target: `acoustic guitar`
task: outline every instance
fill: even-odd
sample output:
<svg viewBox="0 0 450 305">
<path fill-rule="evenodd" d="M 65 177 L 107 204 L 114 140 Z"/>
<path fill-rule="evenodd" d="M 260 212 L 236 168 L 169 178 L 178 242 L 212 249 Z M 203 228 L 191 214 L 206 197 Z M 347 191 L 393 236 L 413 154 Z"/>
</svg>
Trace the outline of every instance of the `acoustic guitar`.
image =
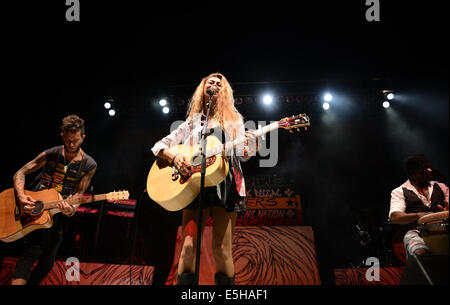
<svg viewBox="0 0 450 305">
<path fill-rule="evenodd" d="M 29 213 L 25 213 L 21 207 L 16 202 L 15 190 L 11 188 L 0 193 L 0 240 L 4 242 L 13 242 L 25 236 L 35 230 L 49 228 L 53 225 L 53 216 L 61 211 L 57 208 L 57 204 L 63 201 L 62 196 L 54 189 L 48 189 L 35 192 L 25 190 L 25 194 L 30 196 L 36 200 L 34 209 Z M 129 196 L 128 191 L 116 191 L 105 194 L 90 196 L 73 197 L 64 201 L 71 205 L 76 205 L 105 200 L 113 201 L 123 200 L 127 200 Z"/>
<path fill-rule="evenodd" d="M 148 174 L 147 181 L 147 192 L 150 198 L 168 211 L 177 211 L 182 209 L 189 205 L 196 197 L 200 193 L 201 171 L 201 161 L 200 144 L 190 146 L 181 144 L 170 148 L 169 151 L 183 156 L 190 160 L 191 168 L 191 172 L 189 176 L 183 176 L 166 160 L 159 158 L 154 162 Z M 228 174 L 228 170 L 227 153 L 235 147 L 245 142 L 245 136 L 223 144 L 217 137 L 211 135 L 207 137 L 206 156 L 205 187 L 214 186 L 222 182 Z M 258 137 L 276 129 L 281 128 L 288 130 L 292 133 L 294 128 L 299 132 L 301 127 L 306 130 L 310 123 L 309 117 L 305 114 L 298 115 L 284 118 L 267 126 L 255 130 L 255 133 Z"/>
</svg>

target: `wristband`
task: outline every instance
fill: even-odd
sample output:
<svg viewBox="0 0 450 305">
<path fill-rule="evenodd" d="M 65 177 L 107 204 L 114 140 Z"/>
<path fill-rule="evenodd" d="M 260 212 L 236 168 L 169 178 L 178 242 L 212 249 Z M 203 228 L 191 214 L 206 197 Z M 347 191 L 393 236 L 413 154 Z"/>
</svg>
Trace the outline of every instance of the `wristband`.
<svg viewBox="0 0 450 305">
<path fill-rule="evenodd" d="M 175 158 L 180 154 L 175 154 L 172 159 L 171 161 L 171 165 L 174 165 L 174 162 Z"/>
<path fill-rule="evenodd" d="M 73 215 L 76 213 L 76 209 L 72 204 L 71 206 L 72 210 L 73 210 L 71 214 L 67 215 L 69 217 L 75 216 Z"/>
</svg>

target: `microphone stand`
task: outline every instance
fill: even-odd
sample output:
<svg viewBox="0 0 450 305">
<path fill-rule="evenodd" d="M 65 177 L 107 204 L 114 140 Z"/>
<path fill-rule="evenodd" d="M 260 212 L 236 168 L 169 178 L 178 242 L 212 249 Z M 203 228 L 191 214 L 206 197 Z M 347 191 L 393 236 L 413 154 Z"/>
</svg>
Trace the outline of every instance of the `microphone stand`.
<svg viewBox="0 0 450 305">
<path fill-rule="evenodd" d="M 207 139 L 206 139 L 210 109 L 213 94 L 210 94 L 209 100 L 207 104 L 206 103 L 207 109 L 206 117 L 201 133 L 200 151 L 201 159 L 201 179 L 200 184 L 199 203 L 199 207 L 197 227 L 197 239 L 196 250 L 195 273 L 193 285 L 199 285 L 199 278 L 200 256 L 202 236 L 202 230 L 203 204 L 204 196 L 203 196 L 205 180 L 206 164 L 206 149 Z"/>
</svg>

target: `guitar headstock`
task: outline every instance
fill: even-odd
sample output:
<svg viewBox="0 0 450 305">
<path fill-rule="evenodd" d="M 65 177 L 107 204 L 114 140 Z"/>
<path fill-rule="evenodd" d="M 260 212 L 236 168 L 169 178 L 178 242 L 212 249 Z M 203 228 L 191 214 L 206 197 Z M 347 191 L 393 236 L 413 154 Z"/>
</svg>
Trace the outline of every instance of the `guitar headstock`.
<svg viewBox="0 0 450 305">
<path fill-rule="evenodd" d="M 307 130 L 307 126 L 310 126 L 310 122 L 309 117 L 305 114 L 297 114 L 299 115 L 295 115 L 281 119 L 278 123 L 279 127 L 288 130 L 292 133 L 293 133 L 293 129 L 297 129 L 298 132 L 300 132 L 300 128 L 305 128 L 303 129 Z"/>
<path fill-rule="evenodd" d="M 109 201 L 113 201 L 128 200 L 129 198 L 129 192 L 125 190 L 121 191 L 114 191 L 107 194 L 106 195 L 106 199 Z"/>
</svg>

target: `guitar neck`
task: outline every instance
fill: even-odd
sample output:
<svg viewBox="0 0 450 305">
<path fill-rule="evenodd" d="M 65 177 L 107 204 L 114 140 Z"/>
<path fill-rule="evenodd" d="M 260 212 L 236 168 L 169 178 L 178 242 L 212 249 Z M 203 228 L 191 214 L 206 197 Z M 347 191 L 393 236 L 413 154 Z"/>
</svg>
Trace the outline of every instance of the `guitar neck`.
<svg viewBox="0 0 450 305">
<path fill-rule="evenodd" d="M 49 202 L 44 203 L 44 205 L 43 209 L 46 210 L 56 208 L 58 204 L 63 202 L 64 201 L 68 203 L 70 205 L 79 205 L 94 202 L 105 200 L 106 200 L 106 194 L 100 194 L 98 195 L 90 196 L 86 196 L 76 197 L 74 198 Z"/>
<path fill-rule="evenodd" d="M 242 137 L 234 139 L 236 140 L 226 142 L 225 145 L 212 148 L 212 149 L 207 150 L 207 154 L 206 152 L 207 157 L 213 156 L 214 155 L 223 154 L 228 155 L 229 152 L 237 146 L 245 142 L 246 138 L 245 136 Z M 259 137 L 267 133 L 279 128 L 279 122 L 275 122 L 263 127 L 256 130 L 255 131 L 256 136 Z"/>
</svg>

